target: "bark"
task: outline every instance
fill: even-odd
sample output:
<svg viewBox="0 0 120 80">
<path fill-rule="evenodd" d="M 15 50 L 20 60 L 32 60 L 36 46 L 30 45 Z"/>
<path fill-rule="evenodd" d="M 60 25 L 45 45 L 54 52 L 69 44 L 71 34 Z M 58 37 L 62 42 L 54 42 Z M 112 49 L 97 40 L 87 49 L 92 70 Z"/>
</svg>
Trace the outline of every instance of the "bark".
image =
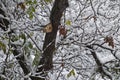
<svg viewBox="0 0 120 80">
<path fill-rule="evenodd" d="M 52 32 L 46 33 L 45 37 L 45 41 L 43 46 L 43 50 L 42 57 L 40 60 L 39 65 L 40 66 L 42 67 L 38 67 L 37 72 L 40 73 L 38 72 L 42 72 L 44 73 L 41 75 L 45 75 L 42 77 L 44 77 L 46 76 L 46 72 L 45 74 L 44 71 L 47 71 L 53 68 L 53 63 L 52 58 L 53 60 L 53 55 L 55 48 L 56 34 L 57 36 L 58 27 L 60 24 L 60 20 L 64 11 L 69 5 L 68 4 L 68 0 L 55 0 L 51 13 L 50 18 L 50 22 L 52 25 Z M 38 78 L 34 76 L 35 77 L 31 77 L 32 80 L 45 80 L 45 78 L 39 78 Z"/>
<path fill-rule="evenodd" d="M 43 47 L 43 51 L 42 58 L 40 60 L 39 65 L 42 65 L 42 67 L 39 67 L 37 71 L 38 72 L 40 72 L 44 70 L 44 71 L 48 71 L 48 70 L 52 69 L 53 65 L 53 60 L 52 62 L 53 54 L 53 53 L 55 49 L 55 45 L 56 37 L 58 29 L 58 27 L 60 24 L 60 20 L 64 11 L 69 5 L 68 4 L 68 0 L 55 0 L 51 13 L 50 18 L 51 23 L 53 28 L 52 32 L 48 33 L 46 33 L 45 37 L 45 41 Z"/>
<path fill-rule="evenodd" d="M 27 75 L 28 73 L 30 73 L 30 67 L 27 64 L 24 55 L 18 49 L 17 45 L 11 44 L 13 48 L 14 47 L 13 54 L 14 56 L 18 56 L 18 57 L 16 57 L 17 60 L 23 70 L 24 74 Z M 19 56 L 18 56 L 19 55 Z"/>
</svg>

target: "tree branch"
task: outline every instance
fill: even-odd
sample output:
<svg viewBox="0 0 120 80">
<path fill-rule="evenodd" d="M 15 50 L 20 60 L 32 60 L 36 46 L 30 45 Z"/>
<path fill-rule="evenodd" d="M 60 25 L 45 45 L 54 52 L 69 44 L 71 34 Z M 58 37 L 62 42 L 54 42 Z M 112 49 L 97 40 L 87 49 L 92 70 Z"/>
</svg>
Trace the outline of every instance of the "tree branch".
<svg viewBox="0 0 120 80">
<path fill-rule="evenodd" d="M 102 64 L 97 56 L 97 55 L 92 46 L 90 45 L 85 46 L 90 49 L 91 49 L 90 52 L 91 52 L 93 57 L 94 57 L 95 60 L 97 65 L 98 65 L 98 72 L 105 75 L 110 79 L 112 80 L 112 78 L 110 74 L 105 70 Z"/>
</svg>

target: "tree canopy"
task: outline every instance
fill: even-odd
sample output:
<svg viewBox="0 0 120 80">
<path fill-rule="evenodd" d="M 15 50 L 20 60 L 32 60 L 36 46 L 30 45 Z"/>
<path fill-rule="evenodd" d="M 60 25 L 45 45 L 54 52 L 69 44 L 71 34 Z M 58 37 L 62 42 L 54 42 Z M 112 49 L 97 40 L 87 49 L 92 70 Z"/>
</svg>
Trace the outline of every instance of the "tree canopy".
<svg viewBox="0 0 120 80">
<path fill-rule="evenodd" d="M 0 80 L 119 80 L 120 78 L 120 35 L 119 37 L 120 31 L 120 13 L 119 15 L 120 9 L 120 0 L 0 0 Z"/>
</svg>

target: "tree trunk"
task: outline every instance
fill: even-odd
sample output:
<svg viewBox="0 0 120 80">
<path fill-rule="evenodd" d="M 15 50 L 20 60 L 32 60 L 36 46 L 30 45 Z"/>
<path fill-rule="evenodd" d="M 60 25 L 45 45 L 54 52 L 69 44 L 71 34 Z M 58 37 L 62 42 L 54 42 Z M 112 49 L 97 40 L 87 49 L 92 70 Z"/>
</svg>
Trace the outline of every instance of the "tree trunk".
<svg viewBox="0 0 120 80">
<path fill-rule="evenodd" d="M 46 33 L 45 37 L 45 41 L 43 47 L 43 51 L 42 58 L 40 60 L 39 65 L 42 65 L 42 67 L 39 67 L 37 71 L 38 72 L 44 71 L 48 71 L 48 70 L 52 69 L 53 65 L 53 60 L 52 62 L 53 54 L 53 53 L 55 49 L 55 45 L 56 37 L 58 29 L 58 27 L 60 24 L 60 20 L 64 11 L 69 5 L 68 4 L 68 0 L 55 0 L 54 5 L 51 12 L 50 19 L 52 26 L 53 29 L 52 32 L 48 33 Z"/>
</svg>

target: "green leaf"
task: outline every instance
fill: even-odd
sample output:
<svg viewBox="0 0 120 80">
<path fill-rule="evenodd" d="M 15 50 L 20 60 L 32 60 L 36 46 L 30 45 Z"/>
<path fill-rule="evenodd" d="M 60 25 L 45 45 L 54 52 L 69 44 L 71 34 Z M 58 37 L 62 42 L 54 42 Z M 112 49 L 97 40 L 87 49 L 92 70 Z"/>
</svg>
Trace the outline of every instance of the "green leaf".
<svg viewBox="0 0 120 80">
<path fill-rule="evenodd" d="M 0 50 L 1 48 L 4 52 L 5 54 L 6 52 L 6 46 L 1 40 L 0 42 Z"/>
<path fill-rule="evenodd" d="M 35 8 L 32 6 L 30 6 L 27 11 L 27 15 L 28 14 L 30 19 L 33 19 L 34 15 L 33 13 L 35 12 Z"/>
<path fill-rule="evenodd" d="M 28 42 L 28 46 L 31 50 L 33 47 L 33 46 L 31 42 Z"/>
<path fill-rule="evenodd" d="M 67 75 L 68 78 L 73 75 L 74 76 L 75 76 L 75 72 L 73 68 Z"/>
<path fill-rule="evenodd" d="M 26 2 L 26 4 L 30 5 L 37 4 L 37 2 L 38 1 L 34 0 L 35 1 L 29 0 L 24 1 Z"/>
<path fill-rule="evenodd" d="M 35 57 L 33 61 L 32 65 L 36 65 L 36 67 L 39 63 L 40 53 L 36 48 L 34 48 L 36 51 Z"/>
<path fill-rule="evenodd" d="M 30 9 L 33 11 L 31 12 L 35 12 L 35 9 L 32 5 Z"/>
<path fill-rule="evenodd" d="M 30 36 L 33 36 L 35 34 L 32 32 L 31 31 Z"/>
<path fill-rule="evenodd" d="M 32 21 L 33 17 L 33 14 L 31 14 L 33 13 L 29 14 L 29 17 Z"/>
<path fill-rule="evenodd" d="M 35 0 L 33 2 L 33 4 L 37 4 L 37 1 Z"/>
<path fill-rule="evenodd" d="M 11 38 L 12 41 L 15 42 L 13 41 L 18 41 L 19 40 L 19 36 L 13 35 Z"/>
<path fill-rule="evenodd" d="M 68 19 L 65 23 L 65 24 L 70 26 L 71 25 L 71 21 L 69 20 Z"/>
<path fill-rule="evenodd" d="M 27 14 L 29 15 L 29 19 L 33 19 L 33 13 L 34 12 L 30 11 L 30 9 L 28 9 Z"/>
<path fill-rule="evenodd" d="M 26 37 L 24 33 L 23 33 L 18 36 L 24 40 L 23 45 L 24 45 L 26 41 Z"/>
<path fill-rule="evenodd" d="M 30 4 L 32 4 L 32 0 L 26 0 L 26 4 L 32 5 Z"/>
<path fill-rule="evenodd" d="M 52 0 L 43 0 L 47 2 L 52 2 Z"/>
<path fill-rule="evenodd" d="M 25 43 L 25 46 L 23 47 L 25 54 L 29 53 L 29 50 L 27 45 Z"/>
<path fill-rule="evenodd" d="M 23 47 L 23 49 L 26 56 L 27 53 L 28 57 L 33 49 L 33 46 L 31 42 L 29 41 L 30 42 L 26 42 Z"/>
</svg>

